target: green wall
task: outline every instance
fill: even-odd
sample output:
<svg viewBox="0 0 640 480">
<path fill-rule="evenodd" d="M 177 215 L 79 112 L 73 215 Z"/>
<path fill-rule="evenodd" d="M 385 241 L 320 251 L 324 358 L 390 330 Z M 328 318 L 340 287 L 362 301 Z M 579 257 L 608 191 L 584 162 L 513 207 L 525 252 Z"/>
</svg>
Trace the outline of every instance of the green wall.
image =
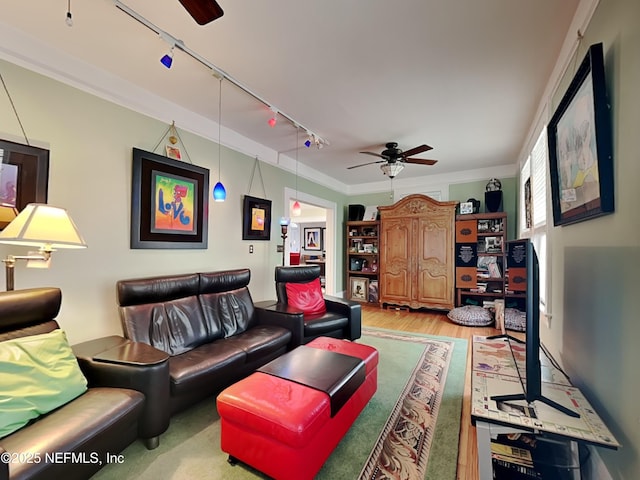
<svg viewBox="0 0 640 480">
<path fill-rule="evenodd" d="M 640 93 L 640 0 L 600 0 L 578 47 L 578 65 L 591 44 L 604 42 L 606 81 L 611 108 L 615 202 L 615 213 L 568 226 L 550 228 L 548 249 L 551 256 L 551 326 L 541 328 L 542 342 L 560 359 L 574 383 L 578 385 L 622 445 L 619 451 L 597 449 L 614 479 L 640 479 L 640 415 L 638 409 L 640 394 L 640 347 L 640 323 L 636 300 L 640 287 L 640 215 L 638 211 L 638 182 L 640 178 Z M 553 110 L 564 94 L 574 72 L 573 61 L 550 101 Z"/>
</svg>

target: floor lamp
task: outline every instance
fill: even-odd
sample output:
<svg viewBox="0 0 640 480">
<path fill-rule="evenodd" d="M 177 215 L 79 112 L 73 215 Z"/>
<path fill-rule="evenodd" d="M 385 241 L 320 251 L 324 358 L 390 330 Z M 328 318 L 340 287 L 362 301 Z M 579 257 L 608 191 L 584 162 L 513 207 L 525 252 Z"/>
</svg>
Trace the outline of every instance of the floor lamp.
<svg viewBox="0 0 640 480">
<path fill-rule="evenodd" d="M 282 245 L 282 264 L 284 267 L 286 263 L 285 261 L 286 249 L 285 247 L 288 229 L 289 223 L 290 223 L 288 218 L 284 217 L 283 216 L 280 220 L 281 231 Z"/>
<path fill-rule="evenodd" d="M 22 211 L 0 234 L 0 243 L 38 247 L 38 252 L 25 255 L 9 255 L 4 259 L 6 276 L 6 290 L 14 290 L 14 274 L 16 260 L 46 262 L 50 260 L 52 252 L 58 249 L 71 249 L 86 248 L 87 246 L 72 220 L 65 209 L 43 204 L 32 203 L 27 205 Z"/>
</svg>

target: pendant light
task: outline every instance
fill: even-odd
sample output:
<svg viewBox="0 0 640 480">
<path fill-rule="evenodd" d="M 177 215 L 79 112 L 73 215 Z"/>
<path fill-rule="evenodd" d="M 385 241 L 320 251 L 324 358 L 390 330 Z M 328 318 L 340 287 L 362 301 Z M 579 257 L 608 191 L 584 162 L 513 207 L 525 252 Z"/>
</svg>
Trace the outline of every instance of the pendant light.
<svg viewBox="0 0 640 480">
<path fill-rule="evenodd" d="M 218 181 L 215 185 L 213 191 L 213 197 L 215 202 L 224 202 L 226 199 L 226 190 L 220 179 L 221 165 L 221 106 L 222 84 L 222 76 L 219 79 L 219 94 L 218 117 L 218 163 L 219 161 L 218 170 Z"/>
<path fill-rule="evenodd" d="M 301 216 L 301 206 L 297 198 L 298 196 L 298 161 L 299 139 L 299 127 L 296 126 L 296 151 L 295 149 L 296 157 L 296 175 L 295 179 L 296 193 L 295 199 L 296 198 L 291 210 L 291 216 Z"/>
</svg>

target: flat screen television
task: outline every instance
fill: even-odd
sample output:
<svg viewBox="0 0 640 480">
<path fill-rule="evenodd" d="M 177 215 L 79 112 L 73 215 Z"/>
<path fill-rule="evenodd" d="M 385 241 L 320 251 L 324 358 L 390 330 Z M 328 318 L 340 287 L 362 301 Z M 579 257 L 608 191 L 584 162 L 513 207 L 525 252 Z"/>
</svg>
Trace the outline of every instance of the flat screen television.
<svg viewBox="0 0 640 480">
<path fill-rule="evenodd" d="M 526 266 L 526 331 L 525 354 L 525 369 L 524 376 L 518 367 L 518 372 L 524 393 L 520 394 L 494 396 L 490 398 L 496 402 L 520 400 L 524 400 L 529 403 L 540 401 L 572 417 L 580 417 L 578 413 L 542 395 L 542 377 L 540 357 L 540 298 L 539 294 L 540 282 L 539 264 L 533 243 L 529 239 L 509 242 L 509 260 Z M 511 341 L 522 342 L 512 336 L 505 336 L 511 345 Z M 514 354 L 514 362 L 518 365 Z"/>
</svg>

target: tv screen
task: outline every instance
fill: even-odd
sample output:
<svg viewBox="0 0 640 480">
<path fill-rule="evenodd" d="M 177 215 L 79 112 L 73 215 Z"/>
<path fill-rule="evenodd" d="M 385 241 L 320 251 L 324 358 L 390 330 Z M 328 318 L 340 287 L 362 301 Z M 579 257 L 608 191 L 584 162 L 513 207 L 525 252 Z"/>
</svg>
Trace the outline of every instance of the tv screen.
<svg viewBox="0 0 640 480">
<path fill-rule="evenodd" d="M 542 378 L 540 356 L 540 275 L 538 258 L 533 243 L 528 239 L 508 242 L 508 254 L 509 280 L 512 281 L 512 272 L 520 272 L 522 267 L 526 267 L 526 331 L 525 354 L 525 371 L 518 371 L 524 394 L 503 395 L 491 397 L 495 401 L 525 400 L 529 403 L 540 401 L 572 417 L 579 417 L 578 413 L 542 395 Z M 507 336 L 508 342 L 522 342 L 512 336 Z"/>
</svg>

